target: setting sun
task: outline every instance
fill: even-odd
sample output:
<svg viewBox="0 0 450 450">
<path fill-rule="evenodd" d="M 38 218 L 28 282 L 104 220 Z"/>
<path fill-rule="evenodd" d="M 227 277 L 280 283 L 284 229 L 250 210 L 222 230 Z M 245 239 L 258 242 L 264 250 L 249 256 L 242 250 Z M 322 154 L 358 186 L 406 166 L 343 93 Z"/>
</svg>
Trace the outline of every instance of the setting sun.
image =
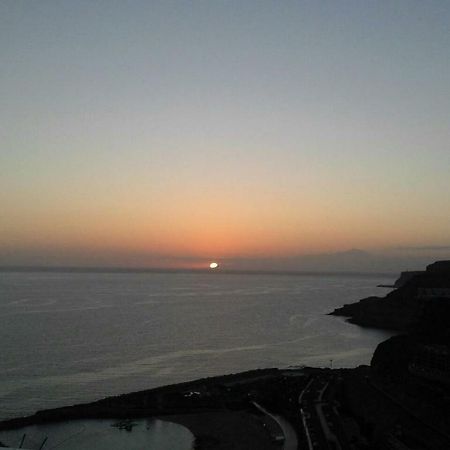
<svg viewBox="0 0 450 450">
<path fill-rule="evenodd" d="M 215 269 L 219 267 L 219 264 L 215 262 L 211 262 L 209 266 L 211 269 Z"/>
</svg>

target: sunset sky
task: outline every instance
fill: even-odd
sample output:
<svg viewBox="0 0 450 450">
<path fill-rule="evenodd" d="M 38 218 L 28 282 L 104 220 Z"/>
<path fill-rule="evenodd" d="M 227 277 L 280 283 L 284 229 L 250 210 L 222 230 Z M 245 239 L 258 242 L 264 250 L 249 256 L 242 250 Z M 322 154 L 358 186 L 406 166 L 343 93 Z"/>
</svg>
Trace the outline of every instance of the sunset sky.
<svg viewBox="0 0 450 450">
<path fill-rule="evenodd" d="M 48 1 L 2 0 L 0 8 L 0 265 L 55 265 L 181 267 L 202 267 L 215 260 L 237 269 L 241 261 L 292 260 L 292 270 L 303 255 L 334 254 L 357 248 L 378 255 L 426 250 L 428 257 L 450 257 L 450 3 L 446 1 L 139 1 Z"/>
</svg>

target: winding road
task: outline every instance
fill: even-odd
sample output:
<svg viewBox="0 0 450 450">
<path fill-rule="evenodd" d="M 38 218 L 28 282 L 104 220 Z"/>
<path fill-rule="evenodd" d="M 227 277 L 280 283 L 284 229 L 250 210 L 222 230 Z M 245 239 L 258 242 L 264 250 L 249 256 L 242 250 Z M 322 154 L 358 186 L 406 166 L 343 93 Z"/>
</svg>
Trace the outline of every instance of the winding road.
<svg viewBox="0 0 450 450">
<path fill-rule="evenodd" d="M 294 429 L 290 423 L 285 419 L 281 416 L 273 414 L 268 411 L 263 407 L 256 402 L 252 402 L 255 407 L 265 414 L 270 417 L 277 422 L 281 429 L 283 433 L 285 438 L 283 446 L 283 450 L 297 450 L 298 442 L 296 433 Z"/>
</svg>

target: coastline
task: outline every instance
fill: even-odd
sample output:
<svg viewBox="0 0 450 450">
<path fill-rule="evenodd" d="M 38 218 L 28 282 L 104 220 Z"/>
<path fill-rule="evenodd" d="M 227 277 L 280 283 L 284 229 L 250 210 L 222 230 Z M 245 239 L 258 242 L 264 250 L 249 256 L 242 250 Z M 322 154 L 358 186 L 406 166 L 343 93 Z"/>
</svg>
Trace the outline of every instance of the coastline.
<svg viewBox="0 0 450 450">
<path fill-rule="evenodd" d="M 64 423 L 72 420 L 121 419 L 130 420 L 149 417 L 179 424 L 187 428 L 194 436 L 194 449 L 215 450 L 233 449 L 242 450 L 253 448 L 264 450 L 278 450 L 280 446 L 273 437 L 282 435 L 282 431 L 274 419 L 247 402 L 247 395 L 242 396 L 242 388 L 245 392 L 261 383 L 270 382 L 280 376 L 281 370 L 269 368 L 196 380 L 107 398 L 95 402 L 39 411 L 33 415 L 0 421 L 0 431 L 15 429 L 36 425 Z M 235 396 L 219 392 L 233 387 L 239 391 Z M 187 395 L 198 392 L 204 393 L 204 399 L 199 401 L 198 395 Z M 211 401 L 210 394 L 214 393 L 215 398 Z"/>
<path fill-rule="evenodd" d="M 360 366 L 350 369 L 332 369 L 305 367 L 286 369 L 271 368 L 201 379 L 107 398 L 95 402 L 41 411 L 31 416 L 13 419 L 0 422 L 0 430 L 80 419 L 119 419 L 156 418 L 186 426 L 195 437 L 194 449 L 214 450 L 257 448 L 263 450 L 275 450 L 282 443 L 285 450 L 296 447 L 288 445 L 288 434 L 275 417 L 280 417 L 293 427 L 300 448 L 328 449 L 334 443 L 340 448 L 366 449 L 371 448 L 413 448 L 431 450 L 447 450 L 450 446 L 450 418 L 447 414 L 450 406 L 450 303 L 447 295 L 450 282 L 446 263 L 446 271 L 433 272 L 433 268 L 410 279 L 407 283 L 383 298 L 372 297 L 336 310 L 331 314 L 355 316 L 363 325 L 392 324 L 400 333 L 378 345 L 373 355 L 370 366 Z"/>
</svg>

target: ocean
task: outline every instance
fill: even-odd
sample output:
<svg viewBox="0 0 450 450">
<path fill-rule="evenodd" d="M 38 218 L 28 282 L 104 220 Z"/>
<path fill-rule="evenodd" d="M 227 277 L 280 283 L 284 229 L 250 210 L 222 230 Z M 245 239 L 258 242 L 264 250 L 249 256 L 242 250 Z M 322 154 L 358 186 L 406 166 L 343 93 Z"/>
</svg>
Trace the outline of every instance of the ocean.
<svg viewBox="0 0 450 450">
<path fill-rule="evenodd" d="M 91 401 L 105 397 L 199 378 L 259 368 L 304 365 L 327 367 L 352 367 L 369 363 L 376 345 L 390 336 L 390 332 L 359 327 L 348 323 L 342 318 L 325 315 L 336 307 L 372 295 L 383 295 L 387 292 L 375 285 L 392 283 L 393 277 L 377 275 L 273 275 L 209 273 L 126 273 L 0 272 L 0 419 L 34 413 L 38 410 Z"/>
</svg>

